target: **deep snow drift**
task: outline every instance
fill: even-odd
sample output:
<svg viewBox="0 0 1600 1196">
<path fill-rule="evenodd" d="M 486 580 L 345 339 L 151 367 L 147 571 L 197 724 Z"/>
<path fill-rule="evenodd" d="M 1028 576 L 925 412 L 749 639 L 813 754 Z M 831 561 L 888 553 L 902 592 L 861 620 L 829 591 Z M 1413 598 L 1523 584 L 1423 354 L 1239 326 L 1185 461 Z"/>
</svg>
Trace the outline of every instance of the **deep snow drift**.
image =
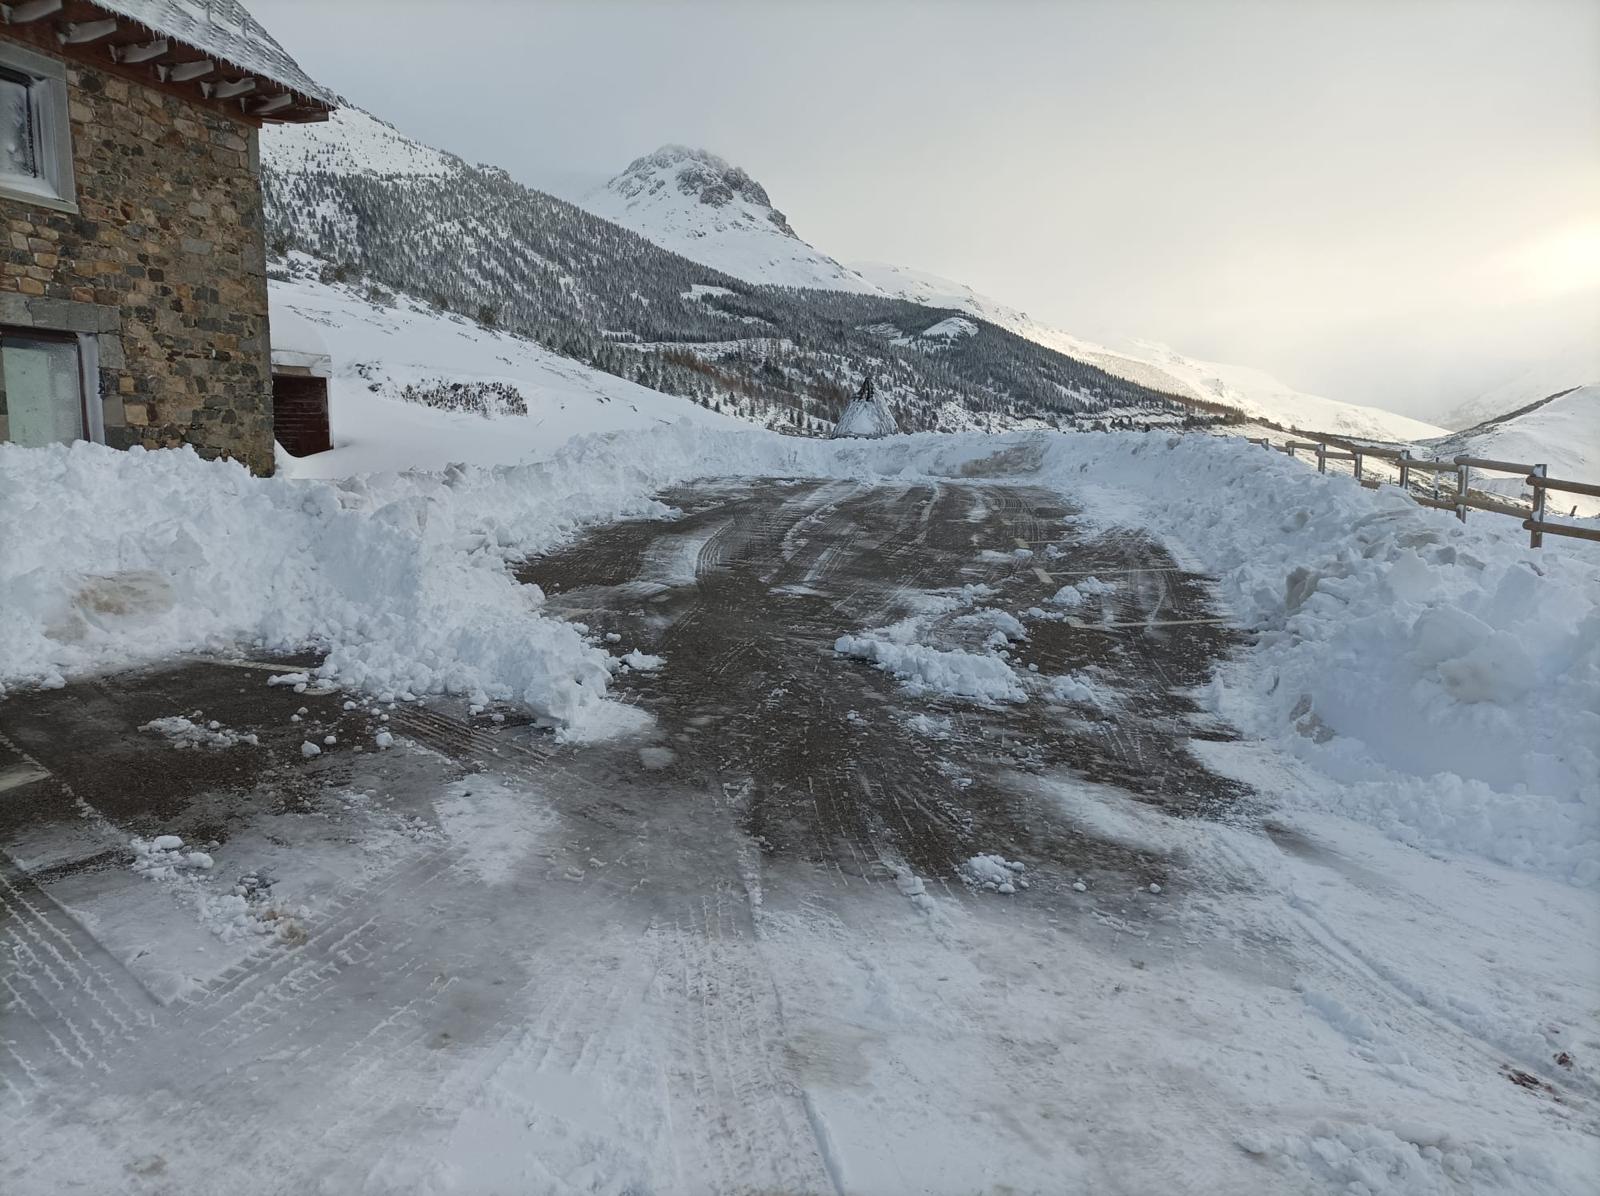
<svg viewBox="0 0 1600 1196">
<path fill-rule="evenodd" d="M 457 693 L 519 702 L 581 735 L 605 729 L 619 713 L 605 696 L 616 659 L 572 624 L 536 617 L 542 596 L 513 582 L 505 563 L 555 544 L 587 523 L 663 511 L 651 496 L 663 486 L 703 476 L 938 477 L 997 472 L 1057 486 L 1103 524 L 1141 523 L 1217 579 L 1218 592 L 1258 643 L 1205 698 L 1244 732 L 1280 744 L 1330 780 L 1324 804 L 1418 846 L 1466 851 L 1583 885 L 1600 884 L 1600 555 L 1580 542 L 1530 551 L 1513 521 L 1484 519 L 1465 526 L 1390 489 L 1373 492 L 1231 440 L 1197 436 L 1020 434 L 823 442 L 681 425 L 577 440 L 538 465 L 357 478 L 337 484 L 251 478 L 235 465 L 202 462 L 187 451 L 119 453 L 86 444 L 37 451 L 0 446 L 0 503 L 15 516 L 0 534 L 0 656 L 5 684 L 58 684 L 63 676 L 195 648 L 320 646 L 329 651 L 321 676 L 372 693 Z"/>
</svg>

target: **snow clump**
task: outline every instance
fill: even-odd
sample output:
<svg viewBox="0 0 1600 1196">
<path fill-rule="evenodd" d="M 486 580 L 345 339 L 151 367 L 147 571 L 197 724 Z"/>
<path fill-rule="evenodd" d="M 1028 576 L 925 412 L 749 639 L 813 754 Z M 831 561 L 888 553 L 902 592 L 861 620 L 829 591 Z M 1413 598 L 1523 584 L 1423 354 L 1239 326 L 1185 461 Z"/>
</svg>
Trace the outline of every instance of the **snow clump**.
<svg viewBox="0 0 1600 1196">
<path fill-rule="evenodd" d="M 979 854 L 968 858 L 960 867 L 962 878 L 969 886 L 1007 895 L 1028 887 L 1028 881 L 1023 878 L 1024 864 L 1018 861 L 1008 860 L 1000 854 Z"/>
</svg>

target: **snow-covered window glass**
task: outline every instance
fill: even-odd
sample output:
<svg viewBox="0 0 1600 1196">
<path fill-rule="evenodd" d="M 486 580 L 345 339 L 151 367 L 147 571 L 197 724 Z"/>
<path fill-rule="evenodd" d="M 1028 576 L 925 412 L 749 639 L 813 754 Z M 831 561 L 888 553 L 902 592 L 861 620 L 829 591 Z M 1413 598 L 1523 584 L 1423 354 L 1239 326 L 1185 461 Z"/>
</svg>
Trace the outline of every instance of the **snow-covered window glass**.
<svg viewBox="0 0 1600 1196">
<path fill-rule="evenodd" d="M 0 173 L 36 177 L 38 157 L 35 146 L 35 123 L 31 94 L 32 79 L 0 68 Z"/>
<path fill-rule="evenodd" d="M 70 442 L 88 436 L 79 345 L 75 336 L 0 328 L 0 439 L 31 447 Z"/>
<path fill-rule="evenodd" d="M 14 43 L 0 42 L 0 197 L 75 212 L 65 70 L 62 63 Z"/>
</svg>

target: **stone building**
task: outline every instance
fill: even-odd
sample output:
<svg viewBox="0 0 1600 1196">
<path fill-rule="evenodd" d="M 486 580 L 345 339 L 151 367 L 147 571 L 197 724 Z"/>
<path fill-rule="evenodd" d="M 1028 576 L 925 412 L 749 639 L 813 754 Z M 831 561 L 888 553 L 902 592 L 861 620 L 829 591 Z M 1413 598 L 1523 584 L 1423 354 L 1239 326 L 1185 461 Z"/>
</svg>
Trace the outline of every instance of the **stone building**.
<svg viewBox="0 0 1600 1196">
<path fill-rule="evenodd" d="M 256 137 L 262 122 L 325 120 L 336 98 L 312 81 L 235 0 L 22 0 L 0 6 L 0 371 L 0 439 L 33 445 L 87 438 L 117 447 L 193 445 L 203 456 L 237 458 L 259 474 L 272 471 L 274 433 L 267 287 Z"/>
</svg>

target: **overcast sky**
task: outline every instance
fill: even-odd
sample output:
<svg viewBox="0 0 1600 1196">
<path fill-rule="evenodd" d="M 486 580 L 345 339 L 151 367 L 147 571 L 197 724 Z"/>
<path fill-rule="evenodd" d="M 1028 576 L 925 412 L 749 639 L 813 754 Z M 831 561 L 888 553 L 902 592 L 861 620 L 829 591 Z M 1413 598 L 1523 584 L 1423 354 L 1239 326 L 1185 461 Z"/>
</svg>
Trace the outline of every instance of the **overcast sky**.
<svg viewBox="0 0 1600 1196">
<path fill-rule="evenodd" d="M 607 177 L 664 142 L 703 146 L 748 169 L 804 239 L 840 260 L 883 260 L 948 276 L 1082 336 L 1140 336 L 1197 356 L 1264 367 L 1300 388 L 1425 415 L 1594 336 L 1600 325 L 1600 4 L 1594 0 L 1101 3 L 693 3 L 250 0 L 248 5 L 315 78 L 417 138 L 561 192 Z"/>
</svg>

